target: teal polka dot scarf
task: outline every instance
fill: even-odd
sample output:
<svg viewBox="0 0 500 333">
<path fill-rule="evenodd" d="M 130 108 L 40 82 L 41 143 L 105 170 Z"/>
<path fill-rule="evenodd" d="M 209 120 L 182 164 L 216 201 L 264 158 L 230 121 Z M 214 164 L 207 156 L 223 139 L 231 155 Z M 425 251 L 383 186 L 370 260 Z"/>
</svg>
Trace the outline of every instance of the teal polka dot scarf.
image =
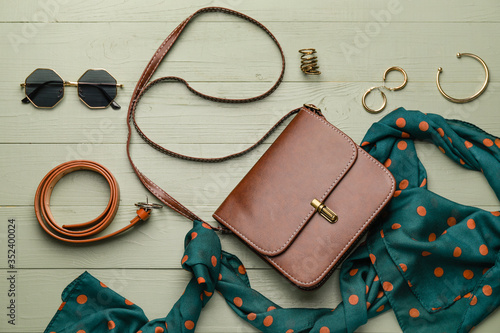
<svg viewBox="0 0 500 333">
<path fill-rule="evenodd" d="M 500 198 L 500 140 L 469 123 L 445 119 L 438 115 L 405 110 L 401 107 L 370 127 L 362 143 L 363 148 L 388 167 L 396 179 L 398 188 L 377 224 L 371 231 L 366 241 L 343 264 L 340 275 L 340 286 L 343 302 L 333 309 L 282 308 L 251 288 L 244 266 L 237 257 L 222 250 L 218 236 L 206 223 L 195 221 L 192 229 L 185 237 L 185 252 L 181 261 L 182 267 L 193 274 L 183 294 L 165 318 L 149 320 L 139 306 L 116 293 L 88 273 L 84 273 L 69 285 L 62 294 L 63 303 L 46 329 L 45 333 L 131 333 L 194 332 L 202 309 L 217 291 L 237 315 L 263 332 L 320 332 L 351 332 L 382 312 L 393 309 L 403 332 L 468 332 L 500 304 L 500 211 L 491 212 L 455 203 L 428 190 L 426 171 L 416 154 L 414 140 L 422 140 L 434 143 L 440 151 L 464 168 L 483 172 L 498 198 Z"/>
</svg>

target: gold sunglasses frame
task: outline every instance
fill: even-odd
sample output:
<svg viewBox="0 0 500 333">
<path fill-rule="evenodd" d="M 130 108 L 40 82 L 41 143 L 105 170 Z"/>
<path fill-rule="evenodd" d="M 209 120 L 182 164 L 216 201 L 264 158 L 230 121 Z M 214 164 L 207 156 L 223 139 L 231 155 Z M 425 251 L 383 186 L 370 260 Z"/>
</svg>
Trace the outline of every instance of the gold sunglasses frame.
<svg viewBox="0 0 500 333">
<path fill-rule="evenodd" d="M 79 78 L 76 82 L 68 81 L 64 80 L 60 74 L 55 70 L 51 68 L 36 68 L 26 77 L 25 82 L 19 85 L 24 88 L 24 92 L 26 97 L 33 106 L 40 109 L 51 109 L 57 106 L 61 101 L 64 97 L 65 93 L 64 87 L 68 86 L 73 87 L 77 87 L 78 89 L 80 79 L 90 71 L 96 71 L 94 70 L 104 71 L 108 74 L 117 82 L 117 80 L 110 72 L 103 68 L 97 68 L 87 69 Z M 57 103 L 50 107 L 45 107 L 36 105 L 29 97 L 26 92 L 27 80 L 31 75 L 38 70 L 49 70 L 55 73 L 63 82 L 63 93 L 61 98 L 57 102 Z M 117 88 L 123 88 L 123 84 L 116 83 L 115 86 L 116 92 L 115 97 L 106 106 L 98 107 L 93 107 L 91 106 L 81 98 L 79 92 L 78 95 L 80 101 L 84 103 L 88 108 L 93 109 L 104 109 L 108 107 L 115 101 L 117 93 Z M 119 105 L 115 102 L 119 106 Z"/>
</svg>

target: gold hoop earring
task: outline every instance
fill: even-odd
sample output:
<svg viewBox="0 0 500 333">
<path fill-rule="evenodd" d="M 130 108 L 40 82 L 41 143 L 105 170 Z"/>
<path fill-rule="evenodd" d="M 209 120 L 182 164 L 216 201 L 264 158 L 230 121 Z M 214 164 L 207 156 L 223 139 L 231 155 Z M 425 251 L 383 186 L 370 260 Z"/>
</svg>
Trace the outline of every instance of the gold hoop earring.
<svg viewBox="0 0 500 333">
<path fill-rule="evenodd" d="M 400 67 L 396 66 L 395 66 L 388 68 L 383 74 L 384 88 L 391 91 L 395 91 L 403 89 L 406 85 L 408 81 L 408 77 L 406 72 Z M 386 77 L 389 72 L 391 72 L 392 71 L 398 71 L 403 74 L 404 81 L 400 86 L 392 88 L 385 86 Z"/>
<path fill-rule="evenodd" d="M 362 104 L 365 110 L 370 113 L 375 114 L 381 112 L 385 108 L 387 103 L 387 99 L 385 93 L 380 89 L 382 88 L 386 89 L 390 91 L 395 91 L 403 89 L 406 85 L 408 81 L 408 77 L 406 72 L 402 68 L 397 66 L 393 66 L 385 70 L 382 77 L 383 79 L 384 85 L 376 87 L 372 87 L 365 92 L 362 97 Z M 383 99 L 383 105 L 378 109 L 374 110 L 367 106 L 366 102 L 366 98 L 369 93 L 375 89 L 379 90 Z M 403 82 L 400 86 L 394 87 L 387 87 L 385 84 L 387 74 L 392 71 L 398 71 L 403 74 Z"/>
<path fill-rule="evenodd" d="M 475 99 L 481 95 L 485 91 L 487 86 L 489 82 L 489 70 L 485 62 L 478 56 L 471 53 L 456 53 L 457 58 L 461 58 L 462 56 L 466 56 L 471 57 L 479 61 L 482 65 L 485 71 L 485 80 L 481 88 L 478 92 L 473 95 L 469 97 L 460 99 L 458 98 L 454 98 L 445 93 L 441 87 L 439 80 L 440 75 L 443 70 L 440 66 L 437 73 L 436 80 L 437 87 L 440 93 L 447 99 L 452 102 L 457 103 L 466 103 L 471 101 Z"/>
<path fill-rule="evenodd" d="M 386 107 L 387 101 L 386 95 L 385 95 L 383 91 L 380 90 L 381 87 L 372 87 L 369 89 L 363 94 L 362 99 L 362 104 L 366 111 L 370 113 L 375 114 L 380 112 Z M 368 107 L 365 101 L 366 98 L 369 93 L 376 89 L 378 89 L 383 99 L 383 103 L 381 107 L 380 108 L 375 110 Z"/>
</svg>

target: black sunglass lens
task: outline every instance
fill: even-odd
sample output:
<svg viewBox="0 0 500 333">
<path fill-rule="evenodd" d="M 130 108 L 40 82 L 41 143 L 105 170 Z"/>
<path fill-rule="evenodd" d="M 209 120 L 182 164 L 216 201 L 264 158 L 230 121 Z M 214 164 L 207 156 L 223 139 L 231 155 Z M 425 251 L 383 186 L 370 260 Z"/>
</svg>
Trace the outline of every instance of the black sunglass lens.
<svg viewBox="0 0 500 333">
<path fill-rule="evenodd" d="M 26 83 L 25 90 L 27 98 L 37 107 L 46 108 L 50 108 L 56 105 L 62 98 L 64 94 L 64 81 L 57 73 L 50 69 L 37 69 L 26 78 Z"/>
<path fill-rule="evenodd" d="M 91 69 L 84 73 L 78 81 L 78 93 L 81 100 L 91 108 L 104 108 L 111 104 L 116 97 L 117 93 L 117 82 L 106 70 L 93 70 Z"/>
</svg>

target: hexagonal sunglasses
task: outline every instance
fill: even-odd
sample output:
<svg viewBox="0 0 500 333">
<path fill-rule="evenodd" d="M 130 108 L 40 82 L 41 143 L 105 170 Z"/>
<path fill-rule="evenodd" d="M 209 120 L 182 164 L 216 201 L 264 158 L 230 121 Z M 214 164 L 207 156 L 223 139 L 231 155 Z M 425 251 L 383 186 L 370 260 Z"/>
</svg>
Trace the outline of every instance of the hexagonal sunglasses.
<svg viewBox="0 0 500 333">
<path fill-rule="evenodd" d="M 29 75 L 21 85 L 25 90 L 26 97 L 21 101 L 24 103 L 29 103 L 38 108 L 52 108 L 56 106 L 64 96 L 64 86 L 73 86 L 78 88 L 78 95 L 81 101 L 88 107 L 92 109 L 100 109 L 108 107 L 110 104 L 113 109 L 121 109 L 120 105 L 114 100 L 117 94 L 117 87 L 123 87 L 123 84 L 118 84 L 115 78 L 107 71 L 103 69 L 89 69 L 79 78 L 77 82 L 64 81 L 59 74 L 52 69 L 44 68 L 38 68 Z"/>
</svg>

